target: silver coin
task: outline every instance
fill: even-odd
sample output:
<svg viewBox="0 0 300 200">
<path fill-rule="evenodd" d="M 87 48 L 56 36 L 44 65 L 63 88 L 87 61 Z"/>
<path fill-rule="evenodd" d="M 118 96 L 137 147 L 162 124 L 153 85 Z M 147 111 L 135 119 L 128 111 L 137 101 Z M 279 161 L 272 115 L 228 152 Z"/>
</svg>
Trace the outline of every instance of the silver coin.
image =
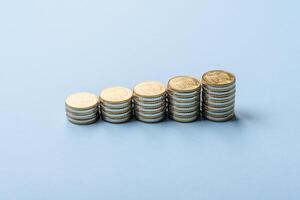
<svg viewBox="0 0 300 200">
<path fill-rule="evenodd" d="M 101 107 L 102 112 L 105 111 L 103 112 L 114 114 L 118 114 L 127 112 L 131 110 L 133 108 L 130 106 L 122 108 L 111 108 L 104 106 Z"/>
<path fill-rule="evenodd" d="M 163 96 L 155 97 L 150 97 L 152 98 L 148 97 L 144 97 L 136 96 L 132 99 L 142 102 L 156 102 L 165 100 L 166 96 L 167 95 L 161 95 Z"/>
<path fill-rule="evenodd" d="M 198 105 L 200 105 L 200 101 L 198 101 L 186 103 L 179 102 L 171 100 L 169 103 L 171 105 L 175 107 L 192 107 Z"/>
<path fill-rule="evenodd" d="M 169 111 L 173 111 L 171 112 L 175 111 L 180 113 L 184 112 L 182 113 L 191 112 L 192 112 L 196 110 L 200 110 L 200 105 L 198 105 L 190 107 L 178 107 L 171 105 L 169 105 Z"/>
<path fill-rule="evenodd" d="M 79 120 L 68 117 L 67 118 L 71 123 L 81 125 L 86 125 L 91 124 L 95 122 L 100 118 L 98 117 L 96 117 L 91 119 L 85 120 Z"/>
<path fill-rule="evenodd" d="M 150 113 L 156 113 L 161 112 L 166 110 L 166 106 L 164 106 L 156 108 L 147 108 L 140 106 L 136 106 L 135 105 L 134 110 L 140 112 L 152 114 Z"/>
<path fill-rule="evenodd" d="M 132 106 L 132 101 L 130 100 L 122 103 L 115 103 L 101 102 L 101 107 L 103 106 L 107 108 L 117 109 L 122 108 L 123 108 L 127 107 Z"/>
<path fill-rule="evenodd" d="M 200 95 L 192 97 L 181 98 L 173 96 L 169 96 L 168 99 L 169 97 L 169 101 L 173 101 L 177 102 L 186 103 L 198 101 L 200 101 Z"/>
<path fill-rule="evenodd" d="M 236 90 L 235 89 L 224 92 L 219 92 L 211 91 L 204 89 L 203 90 L 202 94 L 204 94 L 217 97 L 223 97 L 230 96 L 234 94 L 235 94 Z"/>
<path fill-rule="evenodd" d="M 156 118 L 145 118 L 141 116 L 135 115 L 137 116 L 135 116 L 137 120 L 148 123 L 155 123 L 160 122 L 165 119 L 166 116 L 164 115 L 161 116 Z"/>
<path fill-rule="evenodd" d="M 215 112 L 204 110 L 203 113 L 204 115 L 208 115 L 212 117 L 226 117 L 233 114 L 234 113 L 234 109 L 224 112 L 220 113 L 221 112 Z"/>
<path fill-rule="evenodd" d="M 100 113 L 96 112 L 91 114 L 85 115 L 76 115 L 69 112 L 66 112 L 67 117 L 77 120 L 86 120 L 94 118 L 100 115 L 98 114 Z"/>
<path fill-rule="evenodd" d="M 196 111 L 188 112 L 175 112 L 169 111 L 170 115 L 174 115 L 178 117 L 187 118 L 185 117 L 189 118 L 194 116 L 198 116 L 200 112 L 200 110 L 194 110 Z"/>
<path fill-rule="evenodd" d="M 152 103 L 146 102 L 148 103 L 138 101 L 134 101 L 135 106 L 138 106 L 146 108 L 156 108 L 161 107 L 166 105 L 166 102 L 163 101 L 159 102 Z"/>
<path fill-rule="evenodd" d="M 132 115 L 132 110 L 126 111 L 128 112 L 115 114 L 104 112 L 102 109 L 102 116 L 104 116 L 115 119 L 117 118 L 118 119 L 128 117 L 126 116 Z"/>
<path fill-rule="evenodd" d="M 206 110 L 214 112 L 222 112 L 234 109 L 234 104 L 233 104 L 231 105 L 230 105 L 226 107 L 221 107 L 217 108 L 219 107 L 215 107 L 204 105 L 203 106 L 203 110 Z"/>
<path fill-rule="evenodd" d="M 198 90 L 191 92 L 184 93 L 182 92 L 177 92 L 170 90 L 168 90 L 168 95 L 171 96 L 171 95 L 174 96 L 178 97 L 181 98 L 179 97 L 185 98 L 194 97 L 199 95 L 200 94 L 200 90 Z"/>
<path fill-rule="evenodd" d="M 203 93 L 202 98 L 205 102 L 205 100 L 207 101 L 222 102 L 229 101 L 235 98 L 235 94 L 231 95 L 232 96 L 222 97 L 218 97 L 212 96 L 205 94 L 204 95 Z"/>
<path fill-rule="evenodd" d="M 233 99 L 231 100 L 222 102 L 218 102 L 205 100 L 202 101 L 203 105 L 205 105 L 218 108 L 221 107 L 227 107 L 235 103 L 235 99 Z"/>
<path fill-rule="evenodd" d="M 168 116 L 171 118 L 169 119 L 172 119 L 178 122 L 181 122 L 186 123 L 195 121 L 200 117 L 198 116 L 194 116 L 189 118 L 185 118 L 179 117 L 172 115 Z"/>
<path fill-rule="evenodd" d="M 78 115 L 86 115 L 94 113 L 98 111 L 98 106 L 88 109 L 84 110 L 79 110 L 73 109 L 67 106 L 65 108 L 66 112 L 73 113 L 71 114 Z"/>
<path fill-rule="evenodd" d="M 234 89 L 236 85 L 234 84 L 226 86 L 223 86 L 219 87 L 213 86 L 202 84 L 202 88 L 205 89 L 212 91 L 219 92 L 228 91 Z"/>
<path fill-rule="evenodd" d="M 117 123 L 124 123 L 129 121 L 132 117 L 130 114 L 129 116 L 122 118 L 117 119 L 119 118 L 112 118 L 105 116 L 103 116 L 103 120 L 107 122 L 119 124 Z"/>
<path fill-rule="evenodd" d="M 205 118 L 211 121 L 219 122 L 223 122 L 231 120 L 235 115 L 234 112 L 233 114 L 226 117 L 221 118 L 217 117 L 210 116 L 208 115 L 204 115 Z"/>
<path fill-rule="evenodd" d="M 140 112 L 135 111 L 135 115 L 142 116 L 140 117 L 147 118 L 155 118 L 159 117 L 163 115 L 165 115 L 166 111 L 163 111 L 156 113 L 151 114 Z"/>
</svg>

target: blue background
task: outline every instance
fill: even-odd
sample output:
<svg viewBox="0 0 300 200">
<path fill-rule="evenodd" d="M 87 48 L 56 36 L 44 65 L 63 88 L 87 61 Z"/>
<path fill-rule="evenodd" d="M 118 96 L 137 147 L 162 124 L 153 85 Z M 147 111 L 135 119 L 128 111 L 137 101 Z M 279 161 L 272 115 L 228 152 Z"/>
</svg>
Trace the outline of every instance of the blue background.
<svg viewBox="0 0 300 200">
<path fill-rule="evenodd" d="M 299 1 L 255 0 L 242 1 L 234 0 L 223 1 L 211 0 L 160 1 L 122 0 L 103 1 L 89 0 L 35 0 L 21 1 L 13 0 L 0 2 L 0 85 L 1 89 L 0 110 L 0 200 L 29 200 L 104 199 L 108 200 L 121 199 L 135 200 L 148 199 L 241 199 L 245 200 L 262 199 L 300 199 L 300 177 L 299 84 L 300 50 Z M 227 123 L 215 123 L 206 121 L 184 124 L 168 121 L 158 124 L 146 124 L 135 121 L 126 124 L 116 125 L 100 121 L 91 126 L 75 126 L 66 120 L 63 101 L 71 92 L 88 91 L 98 94 L 105 87 L 117 85 L 131 87 L 142 80 L 158 80 L 166 83 L 171 76 L 186 74 L 200 78 L 205 71 L 216 68 L 229 70 L 237 76 L 236 114 L 238 119 Z"/>
</svg>

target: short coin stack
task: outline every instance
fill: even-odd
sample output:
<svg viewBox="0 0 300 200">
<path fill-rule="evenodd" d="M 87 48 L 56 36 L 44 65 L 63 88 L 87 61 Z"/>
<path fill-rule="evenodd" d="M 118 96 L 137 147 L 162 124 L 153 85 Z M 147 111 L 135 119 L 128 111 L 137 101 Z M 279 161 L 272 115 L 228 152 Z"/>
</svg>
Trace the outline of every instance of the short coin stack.
<svg viewBox="0 0 300 200">
<path fill-rule="evenodd" d="M 124 87 L 110 87 L 112 88 L 107 88 L 102 91 L 100 97 L 100 108 L 103 120 L 113 123 L 123 123 L 129 121 L 132 117 L 132 90 L 129 89 Z"/>
<path fill-rule="evenodd" d="M 95 122 L 99 119 L 98 106 L 98 97 L 95 95 L 90 93 L 84 92 L 80 93 L 78 93 L 71 95 L 66 99 L 65 104 L 66 114 L 69 121 L 75 124 L 79 124 L 83 125 L 90 124 Z"/>
<path fill-rule="evenodd" d="M 234 75 L 228 72 L 220 70 L 214 70 L 205 73 L 202 77 L 202 101 L 203 117 L 209 120 L 214 121 L 227 121 L 234 117 L 235 90 L 235 82 L 236 80 Z"/>
<path fill-rule="evenodd" d="M 201 86 L 200 81 L 193 77 L 187 76 L 177 76 L 170 79 L 168 83 L 168 99 L 169 103 L 168 108 L 169 117 L 174 120 L 180 122 L 191 122 L 197 120 L 199 116 L 200 110 L 200 94 Z"/>
<path fill-rule="evenodd" d="M 166 90 L 165 86 L 161 83 L 156 81 L 146 81 L 136 85 L 134 88 L 134 107 L 135 117 L 139 120 L 148 123 L 153 123 L 161 121 L 165 118 L 166 114 Z"/>
</svg>

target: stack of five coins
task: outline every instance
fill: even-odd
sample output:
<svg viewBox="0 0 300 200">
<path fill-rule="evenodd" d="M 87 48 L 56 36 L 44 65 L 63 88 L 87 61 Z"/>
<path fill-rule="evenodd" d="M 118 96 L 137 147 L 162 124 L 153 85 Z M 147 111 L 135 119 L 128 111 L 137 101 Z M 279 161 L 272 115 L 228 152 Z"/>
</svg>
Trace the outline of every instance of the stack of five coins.
<svg viewBox="0 0 300 200">
<path fill-rule="evenodd" d="M 169 117 L 174 120 L 180 122 L 191 122 L 197 120 L 199 116 L 200 112 L 200 93 L 201 87 L 200 81 L 193 77 L 187 76 L 177 76 L 170 79 L 168 83 L 168 99 L 169 103 L 168 108 Z"/>
<path fill-rule="evenodd" d="M 153 123 L 161 121 L 165 118 L 166 112 L 166 90 L 163 84 L 159 82 L 155 81 L 148 81 L 137 84 L 134 88 L 134 107 L 135 117 L 139 120 L 148 123 Z"/>
<path fill-rule="evenodd" d="M 129 89 L 124 87 L 110 87 L 112 88 L 107 88 L 102 91 L 100 95 L 100 108 L 103 120 L 113 123 L 123 123 L 129 121 L 132 117 L 132 90 Z"/>
<path fill-rule="evenodd" d="M 214 70 L 205 73 L 202 77 L 202 101 L 203 117 L 209 120 L 214 121 L 227 121 L 233 118 L 234 116 L 235 91 L 235 82 L 236 80 L 234 75 L 228 72 L 220 70 Z"/>
<path fill-rule="evenodd" d="M 66 114 L 68 119 L 71 123 L 83 125 L 90 124 L 95 122 L 99 119 L 98 106 L 98 98 L 96 95 L 86 92 L 81 92 L 83 93 L 78 93 L 71 95 L 66 99 L 65 104 Z"/>
</svg>

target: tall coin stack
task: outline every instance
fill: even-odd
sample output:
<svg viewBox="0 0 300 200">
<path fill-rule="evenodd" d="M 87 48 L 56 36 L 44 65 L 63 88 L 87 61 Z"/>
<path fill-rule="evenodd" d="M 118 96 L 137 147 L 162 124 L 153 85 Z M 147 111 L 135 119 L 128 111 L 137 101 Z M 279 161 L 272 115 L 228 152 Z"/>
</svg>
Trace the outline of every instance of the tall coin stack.
<svg viewBox="0 0 300 200">
<path fill-rule="evenodd" d="M 166 90 L 165 86 L 161 83 L 156 81 L 148 81 L 137 84 L 134 88 L 134 109 L 135 117 L 139 120 L 148 123 L 153 123 L 161 121 L 165 118 L 166 114 Z"/>
<path fill-rule="evenodd" d="M 197 120 L 199 116 L 200 112 L 200 94 L 201 86 L 200 81 L 193 77 L 187 76 L 177 76 L 170 79 L 168 83 L 168 104 L 169 102 L 168 109 L 169 117 L 174 120 L 180 122 L 191 122 Z"/>
<path fill-rule="evenodd" d="M 112 87 L 110 88 L 105 89 L 101 92 L 100 99 L 100 108 L 103 120 L 113 123 L 123 123 L 129 121 L 132 117 L 132 97 L 133 95 L 132 90 L 129 89 L 124 87 Z"/>
<path fill-rule="evenodd" d="M 98 106 L 98 97 L 95 95 L 90 93 L 84 92 L 80 93 L 78 93 L 71 95 L 66 99 L 65 103 L 65 107 L 67 118 L 71 123 L 83 125 L 90 124 L 95 122 L 99 119 Z"/>
<path fill-rule="evenodd" d="M 214 70 L 205 73 L 202 77 L 202 101 L 203 117 L 209 120 L 219 122 L 223 121 L 227 121 L 234 117 L 235 92 L 235 84 L 236 80 L 234 75 L 228 72 L 220 70 Z"/>
</svg>

